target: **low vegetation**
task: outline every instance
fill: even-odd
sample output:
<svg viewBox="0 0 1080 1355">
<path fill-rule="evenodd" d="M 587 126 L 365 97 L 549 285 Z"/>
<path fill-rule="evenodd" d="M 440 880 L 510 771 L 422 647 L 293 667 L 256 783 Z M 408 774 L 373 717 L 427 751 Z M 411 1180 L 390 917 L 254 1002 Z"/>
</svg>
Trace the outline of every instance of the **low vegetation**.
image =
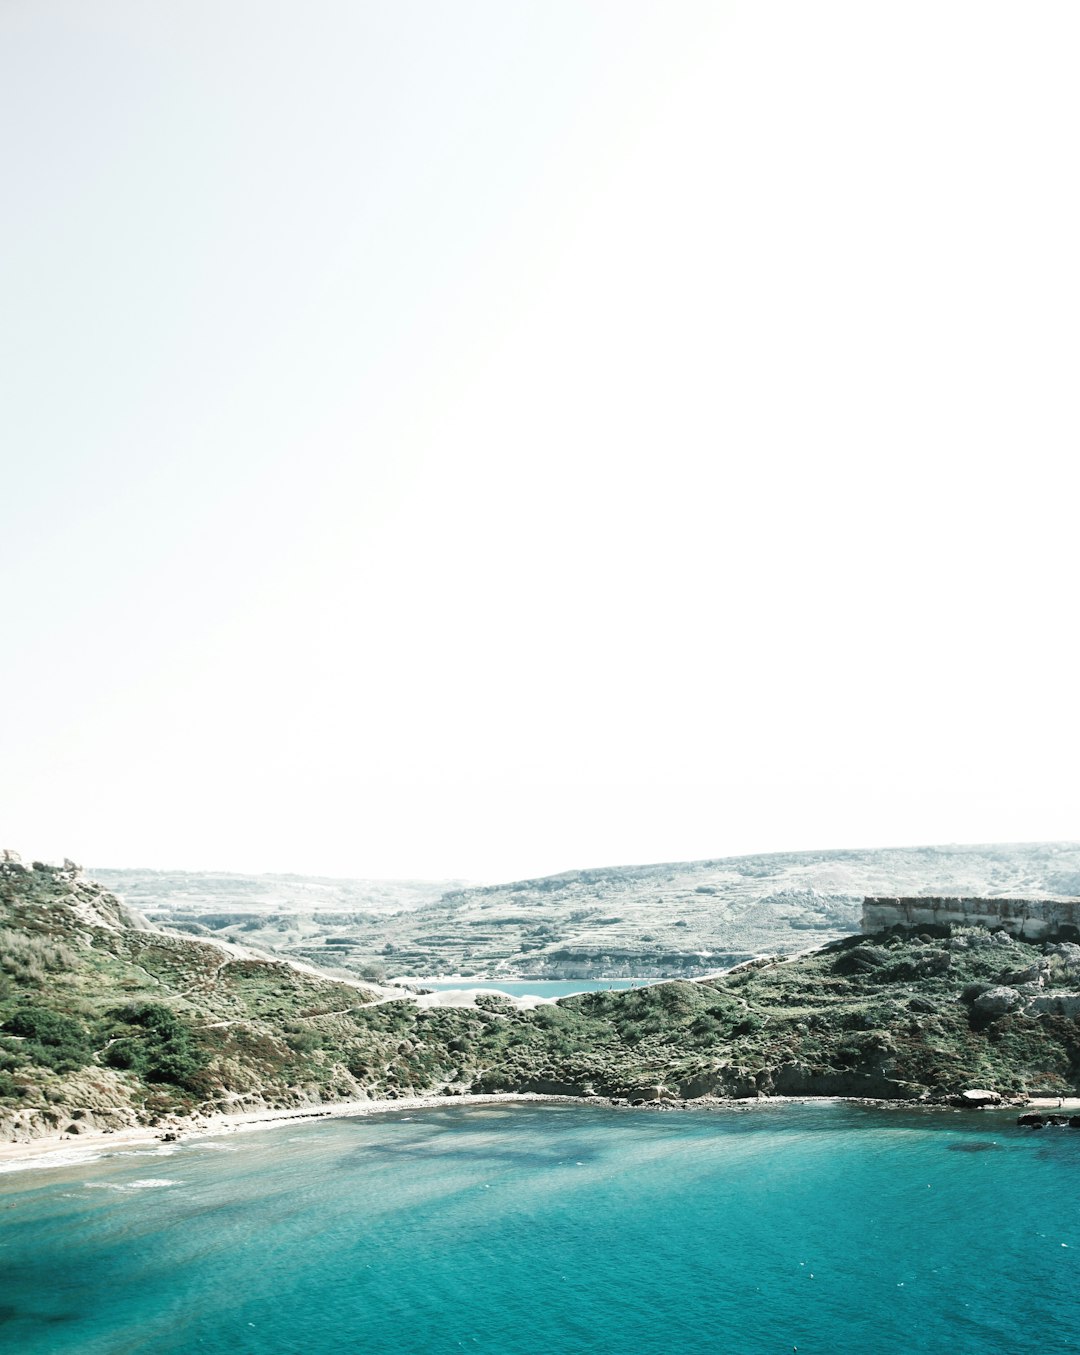
<svg viewBox="0 0 1080 1355">
<path fill-rule="evenodd" d="M 467 1008 L 427 1008 L 275 961 L 241 958 L 207 941 L 141 928 L 116 900 L 71 868 L 0 862 L 0 1135 L 104 1127 L 243 1106 L 297 1106 L 364 1096 L 391 1097 L 417 1092 L 524 1090 L 651 1098 L 815 1093 L 932 1100 L 975 1085 L 1009 1093 L 1065 1094 L 1080 1086 L 1080 997 L 1080 946 L 1058 943 L 1038 947 L 976 929 L 844 939 L 803 957 L 752 961 L 717 979 L 669 982 L 633 991 L 588 993 L 528 1011 L 493 993 Z"/>
</svg>

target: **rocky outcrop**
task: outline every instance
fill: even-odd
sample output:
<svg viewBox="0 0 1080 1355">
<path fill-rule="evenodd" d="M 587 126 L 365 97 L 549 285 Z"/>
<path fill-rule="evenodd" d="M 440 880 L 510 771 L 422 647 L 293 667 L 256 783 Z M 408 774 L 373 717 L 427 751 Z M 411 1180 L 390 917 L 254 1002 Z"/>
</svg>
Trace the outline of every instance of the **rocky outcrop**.
<svg viewBox="0 0 1080 1355">
<path fill-rule="evenodd" d="M 553 1077 L 538 1076 L 528 1079 L 516 1086 L 512 1090 L 550 1096 L 564 1096 L 579 1097 L 596 1095 L 592 1084 L 566 1081 Z"/>
<path fill-rule="evenodd" d="M 1023 999 L 1019 992 L 1009 986 L 996 986 L 988 989 L 976 997 L 973 1004 L 978 1011 L 990 1016 L 1000 1016 L 1020 1006 Z"/>
<path fill-rule="evenodd" d="M 1003 1099 L 997 1091 L 989 1089 L 967 1089 L 957 1097 L 953 1099 L 953 1104 L 965 1109 L 979 1109 L 990 1106 L 1000 1105 Z"/>
<path fill-rule="evenodd" d="M 866 1098 L 903 1098 L 911 1095 L 907 1086 L 888 1077 L 879 1070 L 868 1068 L 856 1070 L 838 1070 L 814 1068 L 800 1063 L 791 1063 L 780 1066 L 772 1074 L 768 1094 L 788 1096 L 832 1096 Z"/>
<path fill-rule="evenodd" d="M 875 935 L 897 927 L 914 930 L 924 927 L 981 927 L 993 930 L 1000 929 L 1019 939 L 1036 941 L 1058 936 L 1080 937 L 1080 900 L 956 897 L 866 897 L 863 902 L 862 929 L 865 934 Z"/>
<path fill-rule="evenodd" d="M 1067 993 L 1060 992 L 1035 995 L 1029 999 L 1028 1012 L 1058 1015 L 1073 1019 L 1080 1017 L 1080 993 L 1071 992 Z"/>
<path fill-rule="evenodd" d="M 120 1075 L 110 1069 L 94 1067 L 68 1076 L 65 1100 L 63 1104 L 37 1104 L 0 1105 L 0 1141 L 26 1142 L 62 1133 L 76 1136 L 93 1131 L 108 1132 L 138 1124 L 139 1119 Z"/>
</svg>

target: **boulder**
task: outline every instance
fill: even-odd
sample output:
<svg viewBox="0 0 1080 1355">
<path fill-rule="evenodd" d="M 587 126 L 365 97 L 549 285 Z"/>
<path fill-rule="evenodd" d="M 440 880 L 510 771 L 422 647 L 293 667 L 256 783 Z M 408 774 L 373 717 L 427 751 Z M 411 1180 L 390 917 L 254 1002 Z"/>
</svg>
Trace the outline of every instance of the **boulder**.
<svg viewBox="0 0 1080 1355">
<path fill-rule="evenodd" d="M 543 1095 L 576 1097 L 595 1094 L 591 1087 L 586 1088 L 580 1083 L 573 1083 L 562 1080 L 554 1076 L 546 1076 L 540 1075 L 524 1080 L 520 1085 L 519 1090 Z M 642 1093 L 633 1093 L 637 1095 Z"/>
<path fill-rule="evenodd" d="M 965 1108 L 980 1108 L 984 1106 L 1001 1104 L 1002 1097 L 996 1091 L 985 1089 L 969 1089 L 962 1092 L 956 1100 L 958 1104 Z"/>
<path fill-rule="evenodd" d="M 1037 1012 L 1045 1012 L 1063 1016 L 1074 1019 L 1080 1015 L 1080 993 L 1055 991 L 1048 993 L 1039 993 L 1031 999 L 1030 1010 Z"/>
<path fill-rule="evenodd" d="M 948 972 L 951 966 L 952 958 L 947 951 L 939 949 L 928 949 L 925 953 L 917 958 L 914 965 L 917 976 L 926 977 L 940 976 Z"/>
<path fill-rule="evenodd" d="M 1035 963 L 1022 969 L 1004 972 L 1000 977 L 1000 983 L 1010 986 L 1032 984 L 1041 986 L 1045 983 L 1049 970 L 1049 962 L 1044 960 L 1039 963 Z"/>
<path fill-rule="evenodd" d="M 998 986 L 989 989 L 977 996 L 974 1001 L 975 1008 L 987 1015 L 994 1016 L 1003 1015 L 1013 1010 L 1021 1004 L 1022 1000 L 1021 994 L 1011 987 L 1005 986 Z"/>
<path fill-rule="evenodd" d="M 725 1069 L 719 1068 L 709 1071 L 703 1071 L 685 1079 L 678 1084 L 677 1091 L 680 1098 L 690 1100 L 702 1097 L 726 1093 Z"/>
<path fill-rule="evenodd" d="M 889 952 L 881 947 L 868 944 L 862 944 L 847 952 L 837 964 L 838 969 L 847 973 L 866 973 L 889 964 L 890 957 Z"/>
</svg>

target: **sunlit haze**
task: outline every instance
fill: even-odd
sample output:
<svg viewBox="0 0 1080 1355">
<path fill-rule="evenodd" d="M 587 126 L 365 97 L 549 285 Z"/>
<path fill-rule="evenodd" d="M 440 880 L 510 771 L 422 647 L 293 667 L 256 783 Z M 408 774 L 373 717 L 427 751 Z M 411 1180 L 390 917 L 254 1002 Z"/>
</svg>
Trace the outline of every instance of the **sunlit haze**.
<svg viewBox="0 0 1080 1355">
<path fill-rule="evenodd" d="M 1078 837 L 1075 521 L 1080 292 L 1080 10 L 1074 4 L 610 2 L 300 3 L 9 0 L 0 10 L 2 555 L 0 846 L 99 865 L 500 880 L 585 866 L 804 848 Z"/>
</svg>

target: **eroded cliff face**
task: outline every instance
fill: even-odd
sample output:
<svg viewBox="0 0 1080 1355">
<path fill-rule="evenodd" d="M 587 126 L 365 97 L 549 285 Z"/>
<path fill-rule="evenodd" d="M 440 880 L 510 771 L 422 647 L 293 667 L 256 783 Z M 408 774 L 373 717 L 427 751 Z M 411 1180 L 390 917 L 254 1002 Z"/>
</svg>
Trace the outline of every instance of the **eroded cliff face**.
<svg viewBox="0 0 1080 1355">
<path fill-rule="evenodd" d="M 898 926 L 914 930 L 925 926 L 958 926 L 1003 930 L 1020 939 L 1035 942 L 1057 936 L 1080 937 L 1080 900 L 966 897 L 866 897 L 863 902 L 862 931 L 872 936 Z"/>
</svg>

